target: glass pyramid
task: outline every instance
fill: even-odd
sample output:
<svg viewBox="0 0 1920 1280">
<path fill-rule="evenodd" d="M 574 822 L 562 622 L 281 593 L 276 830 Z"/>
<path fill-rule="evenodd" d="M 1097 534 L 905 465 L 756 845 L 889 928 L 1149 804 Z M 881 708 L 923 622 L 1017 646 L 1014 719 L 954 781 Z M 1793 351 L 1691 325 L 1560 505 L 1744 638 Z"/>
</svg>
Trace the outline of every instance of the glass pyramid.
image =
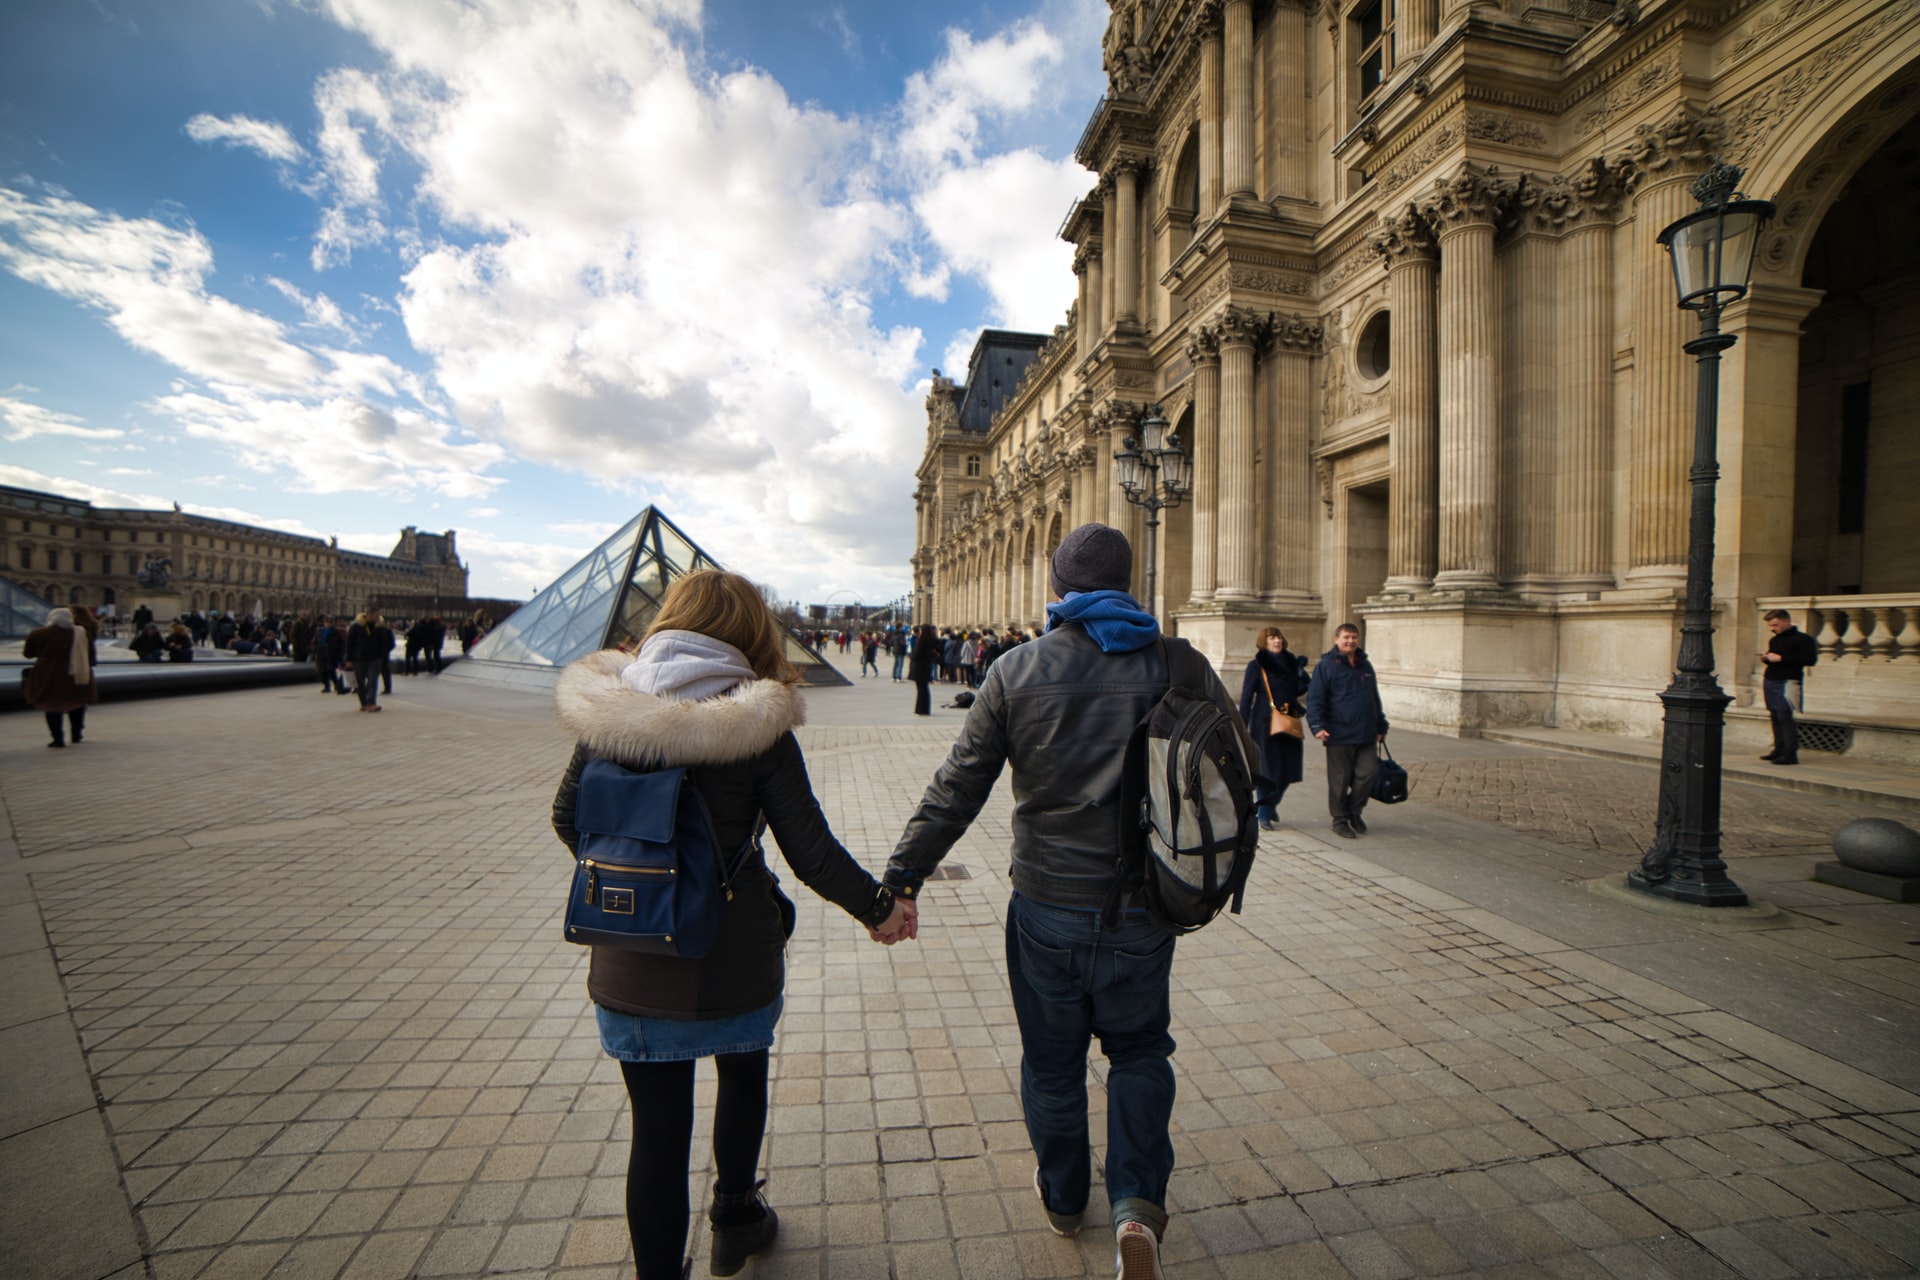
<svg viewBox="0 0 1920 1280">
<path fill-rule="evenodd" d="M 48 614 L 54 606 L 5 579 L 0 579 L 0 638 L 23 638 L 32 630 L 45 625 Z"/>
<path fill-rule="evenodd" d="M 697 570 L 723 567 L 651 505 L 491 631 L 471 650 L 470 660 L 559 668 L 598 649 L 619 647 L 634 649 L 657 613 L 668 586 L 675 578 Z M 836 670 L 789 634 L 786 654 L 810 684 L 850 683 Z"/>
</svg>

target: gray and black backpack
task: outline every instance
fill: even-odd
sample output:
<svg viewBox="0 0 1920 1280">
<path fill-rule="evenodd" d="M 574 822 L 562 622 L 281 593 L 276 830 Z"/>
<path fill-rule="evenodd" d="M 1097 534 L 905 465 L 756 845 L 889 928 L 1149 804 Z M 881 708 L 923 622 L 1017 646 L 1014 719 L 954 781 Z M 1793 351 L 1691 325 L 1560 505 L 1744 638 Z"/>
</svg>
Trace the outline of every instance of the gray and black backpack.
<svg viewBox="0 0 1920 1280">
<path fill-rule="evenodd" d="M 1168 690 L 1134 729 L 1128 744 L 1120 809 L 1117 875 L 1103 914 L 1111 925 L 1128 905 L 1142 906 L 1155 922 L 1180 934 L 1205 926 L 1224 908 L 1238 913 L 1258 842 L 1255 784 L 1249 741 L 1238 718 L 1207 697 L 1202 658 L 1186 641 L 1157 641 L 1168 671 Z"/>
</svg>

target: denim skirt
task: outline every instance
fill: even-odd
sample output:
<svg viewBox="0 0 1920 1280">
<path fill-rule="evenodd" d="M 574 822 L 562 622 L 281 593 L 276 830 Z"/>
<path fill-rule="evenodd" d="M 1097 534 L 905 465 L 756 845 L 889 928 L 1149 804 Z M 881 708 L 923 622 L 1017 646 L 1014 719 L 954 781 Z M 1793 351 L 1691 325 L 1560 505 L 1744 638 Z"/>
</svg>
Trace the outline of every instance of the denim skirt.
<svg viewBox="0 0 1920 1280">
<path fill-rule="evenodd" d="M 610 1057 L 624 1062 L 667 1062 L 769 1049 L 774 1042 L 774 1030 L 783 1008 L 783 996 L 778 996 L 768 1006 L 720 1020 L 679 1020 L 627 1014 L 596 1005 L 595 1009 L 603 1051 Z"/>
</svg>

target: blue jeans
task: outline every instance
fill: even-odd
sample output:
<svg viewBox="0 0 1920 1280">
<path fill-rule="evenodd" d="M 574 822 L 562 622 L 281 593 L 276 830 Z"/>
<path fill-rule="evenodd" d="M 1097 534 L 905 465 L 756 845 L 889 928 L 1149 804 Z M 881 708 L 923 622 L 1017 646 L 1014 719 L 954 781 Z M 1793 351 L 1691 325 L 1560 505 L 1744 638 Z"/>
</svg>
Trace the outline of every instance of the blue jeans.
<svg viewBox="0 0 1920 1280">
<path fill-rule="evenodd" d="M 1006 940 L 1012 998 L 1022 1037 L 1022 1102 L 1047 1204 L 1055 1213 L 1072 1214 L 1085 1208 L 1091 1185 L 1086 1076 L 1090 1039 L 1097 1034 L 1109 1063 L 1105 1179 L 1115 1225 L 1130 1219 L 1148 1224 L 1157 1234 L 1164 1231 L 1166 1190 L 1175 1159 L 1168 1130 L 1175 1096 L 1169 994 L 1174 936 L 1132 912 L 1114 930 L 1102 930 L 1098 912 L 1052 906 L 1015 893 L 1010 904 Z"/>
<path fill-rule="evenodd" d="M 906 655 L 902 653 L 893 654 L 893 664 L 892 679 L 899 682 L 903 677 L 903 671 Z"/>
<path fill-rule="evenodd" d="M 1765 680 L 1763 684 L 1763 702 L 1770 715 L 1774 741 L 1773 755 L 1789 760 L 1797 760 L 1798 736 L 1794 715 L 1796 710 L 1794 695 L 1798 693 L 1797 682 Z"/>
</svg>

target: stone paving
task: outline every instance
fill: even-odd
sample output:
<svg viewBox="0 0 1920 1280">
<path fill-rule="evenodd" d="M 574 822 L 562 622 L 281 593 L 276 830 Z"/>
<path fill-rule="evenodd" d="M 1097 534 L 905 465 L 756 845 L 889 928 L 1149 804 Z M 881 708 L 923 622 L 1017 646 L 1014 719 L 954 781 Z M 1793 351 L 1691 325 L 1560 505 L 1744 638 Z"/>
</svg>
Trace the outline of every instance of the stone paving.
<svg viewBox="0 0 1920 1280">
<path fill-rule="evenodd" d="M 30 1277 L 632 1276 L 621 1198 L 629 1123 L 617 1071 L 597 1053 L 580 952 L 558 938 L 566 865 L 545 810 L 568 747 L 539 699 L 456 682 L 400 679 L 380 718 L 298 687 L 100 707 L 83 748 L 45 752 L 32 716 L 0 721 L 0 1224 L 0 1275 Z M 1333 841 L 1320 821 L 1318 762 L 1282 811 L 1297 827 L 1266 837 L 1246 911 L 1182 942 L 1175 970 L 1176 1172 L 1166 1256 L 1170 1277 L 1911 1275 L 1920 1272 L 1920 913 L 1806 881 L 1819 821 L 1806 796 L 1729 797 L 1752 841 L 1736 872 L 1781 911 L 1745 926 L 1629 908 L 1580 883 L 1625 868 L 1649 768 L 1396 734 L 1418 778 L 1414 804 L 1377 812 L 1367 841 Z M 950 859 L 967 877 L 930 884 L 920 942 L 888 949 L 804 891 L 775 1066 L 766 1161 L 783 1236 L 747 1277 L 993 1277 L 1111 1275 L 1111 1244 L 1097 1228 L 1070 1242 L 1047 1234 L 1034 1204 L 1002 950 L 1009 804 L 1005 783 Z M 877 868 L 950 740 L 960 713 L 914 721 L 907 687 L 871 681 L 815 694 L 803 745 L 827 814 L 856 857 Z"/>
</svg>

